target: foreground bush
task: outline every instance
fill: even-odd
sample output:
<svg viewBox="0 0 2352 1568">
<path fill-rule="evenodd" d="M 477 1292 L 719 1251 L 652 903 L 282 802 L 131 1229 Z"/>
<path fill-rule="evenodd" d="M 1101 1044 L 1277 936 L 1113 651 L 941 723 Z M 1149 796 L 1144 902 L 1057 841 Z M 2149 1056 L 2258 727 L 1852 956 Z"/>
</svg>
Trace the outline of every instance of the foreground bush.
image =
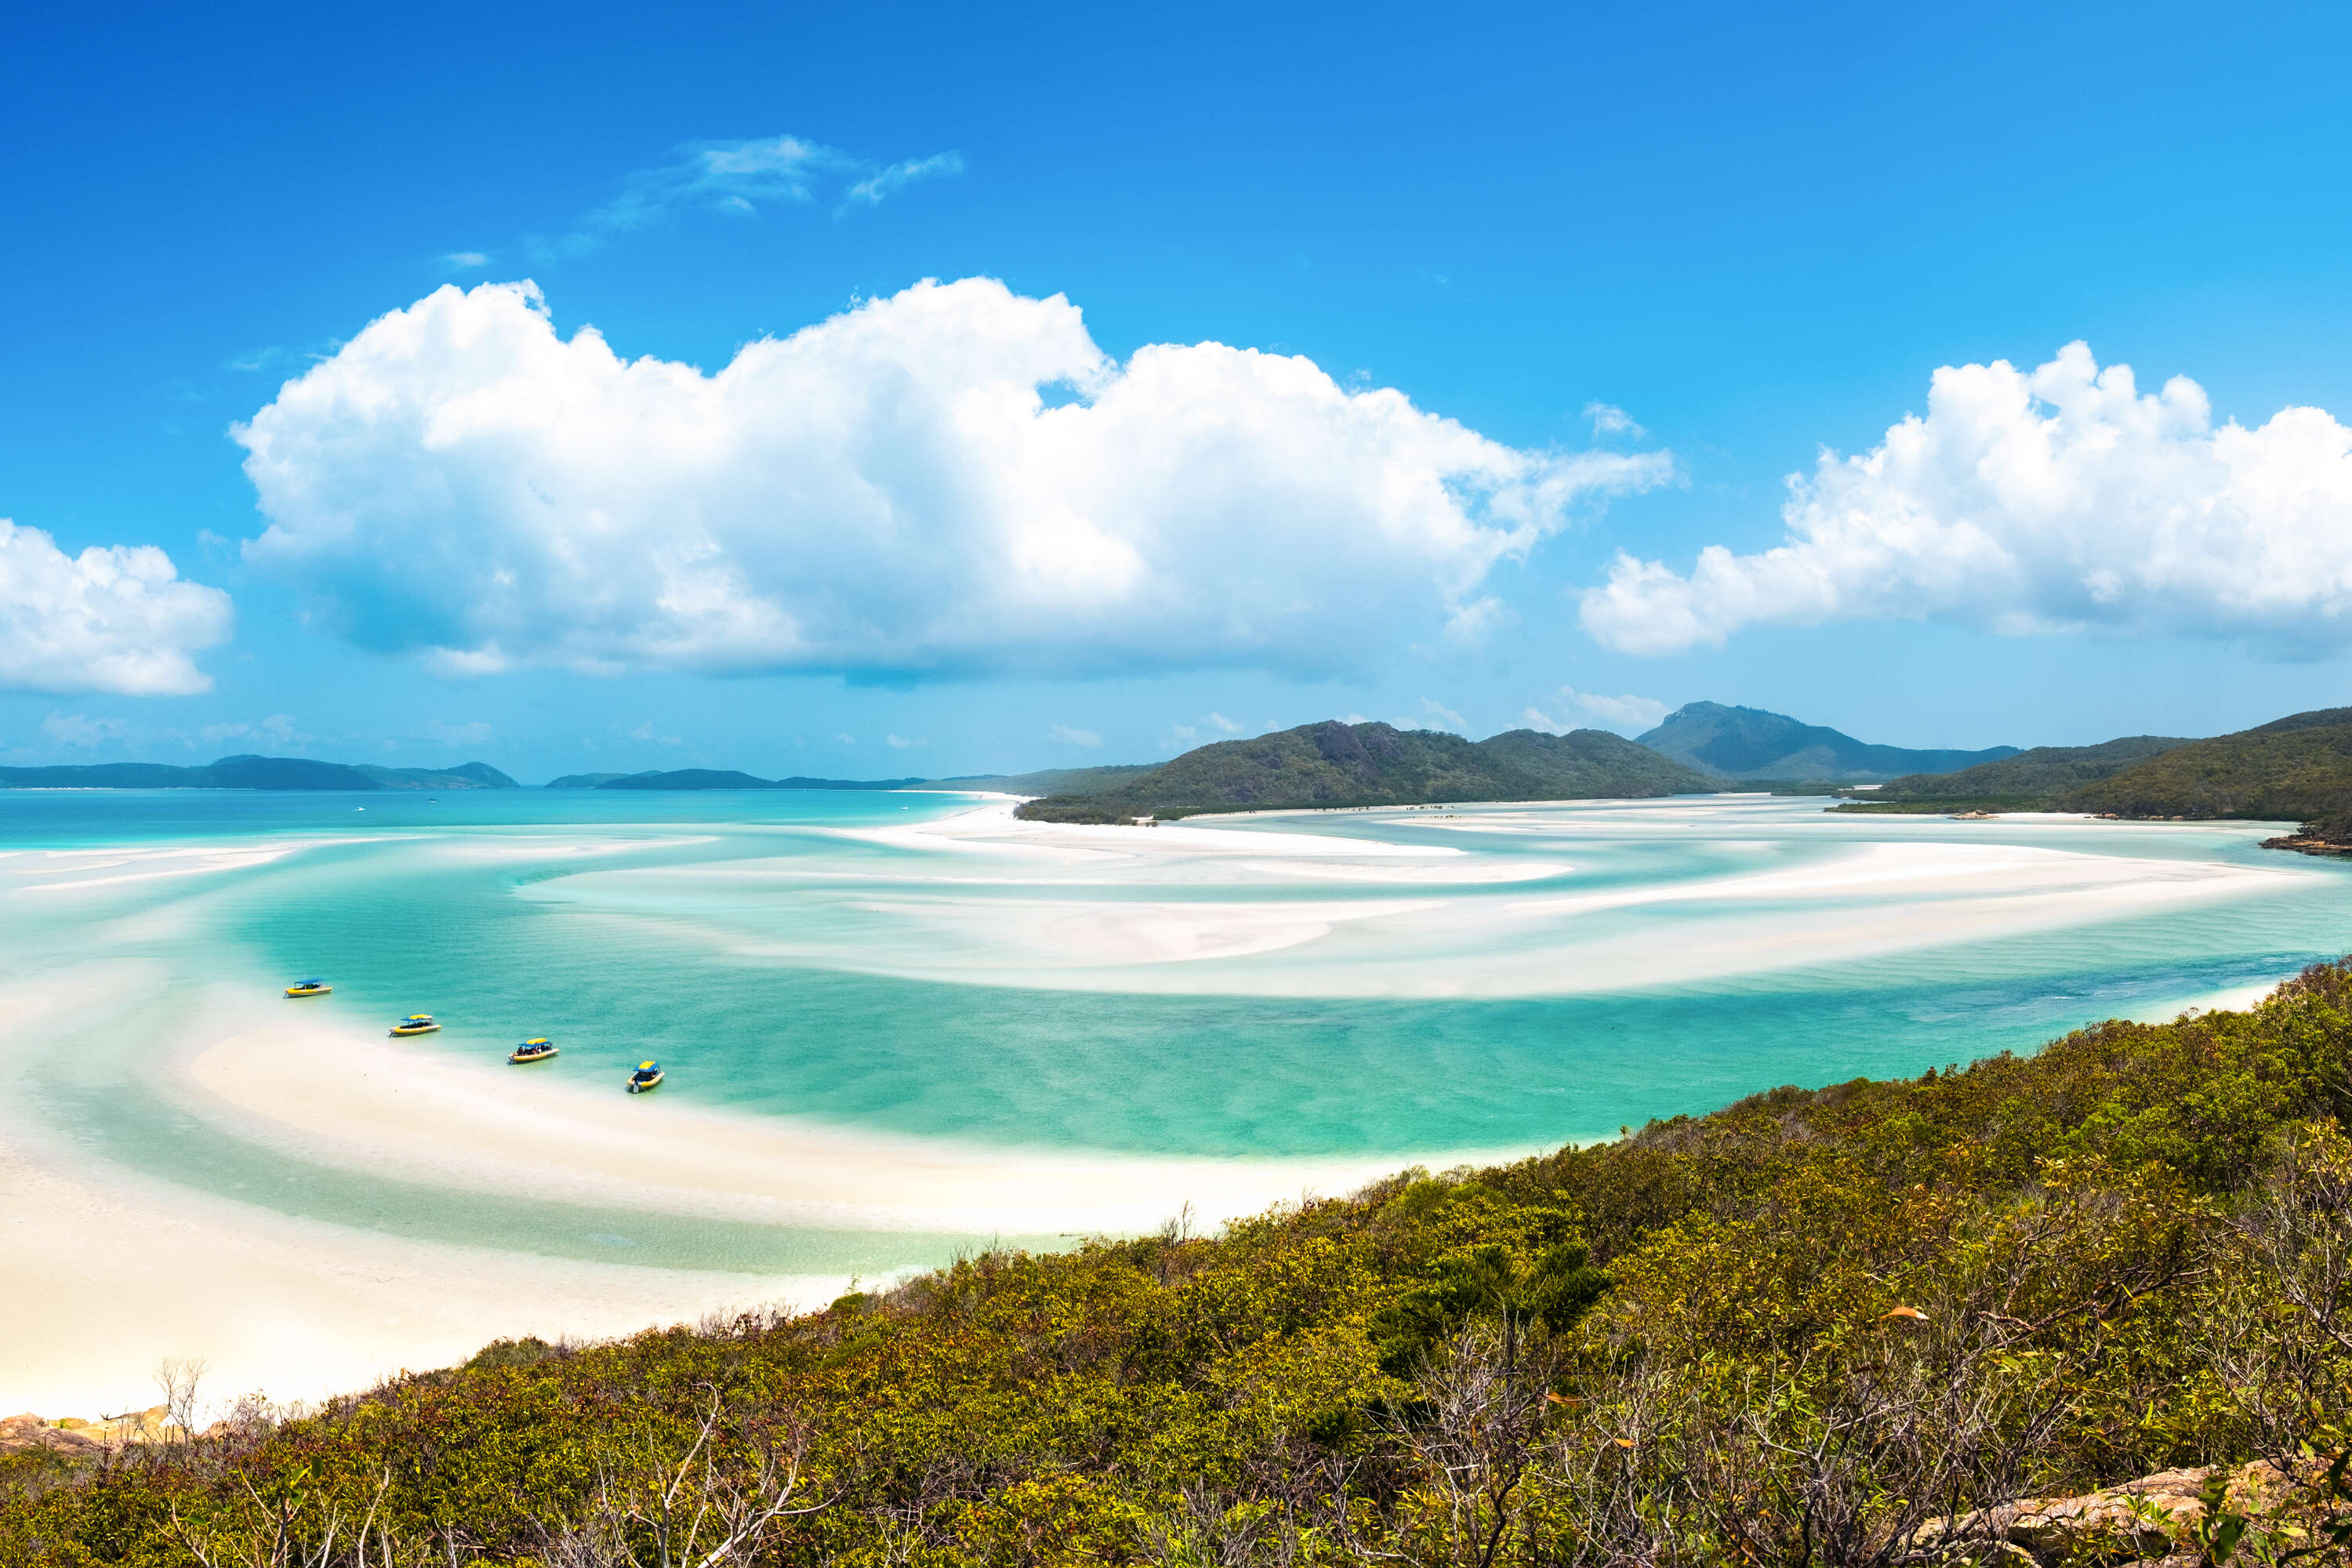
<svg viewBox="0 0 2352 1568">
<path fill-rule="evenodd" d="M 251 1406 L 208 1436 L 82 1460 L 28 1454 L 0 1476 L 0 1561 L 12 1564 L 787 1563 L 1262 1563 L 1885 1564 L 2001 1560 L 1978 1524 L 2017 1499 L 2068 1495 L 2171 1468 L 2268 1461 L 2291 1492 L 2277 1521 L 2227 1527 L 2225 1498 L 2187 1547 L 2219 1561 L 2338 1561 L 2327 1461 L 2346 1446 L 2352 1383 L 2352 963 L 2315 967 L 2253 1012 L 2091 1027 L 2046 1047 L 1906 1081 L 1772 1090 L 1708 1117 L 1653 1124 L 1618 1143 L 1437 1177 L 1410 1172 L 1349 1197 L 1288 1206 L 1198 1238 L 1179 1228 L 1049 1256 L 992 1253 L 814 1314 L 673 1328 L 587 1349 L 501 1341 L 462 1368 L 411 1376 L 293 1418 Z"/>
</svg>

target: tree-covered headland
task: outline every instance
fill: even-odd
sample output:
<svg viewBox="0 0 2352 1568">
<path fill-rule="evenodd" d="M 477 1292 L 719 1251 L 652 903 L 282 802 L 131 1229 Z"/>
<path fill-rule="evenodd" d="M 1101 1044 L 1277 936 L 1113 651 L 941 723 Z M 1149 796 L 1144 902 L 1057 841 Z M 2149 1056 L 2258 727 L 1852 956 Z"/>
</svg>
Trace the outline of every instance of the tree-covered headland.
<svg viewBox="0 0 2352 1568">
<path fill-rule="evenodd" d="M 1198 1237 L 1182 1224 L 1046 1256 L 993 1251 L 803 1316 L 751 1316 L 580 1347 L 501 1341 L 468 1362 L 296 1413 L 251 1403 L 203 1436 L 78 1460 L 35 1452 L 8 1460 L 0 1494 L 0 1561 L 10 1564 L 844 1563 L 1877 1564 L 2025 1562 L 1964 1516 L 2015 1498 L 2060 1496 L 2175 1466 L 2273 1459 L 2291 1484 L 2284 1512 L 2244 1522 L 2223 1495 L 2183 1549 L 2228 1562 L 2343 1562 L 2328 1465 L 2352 1435 L 2352 963 L 2315 967 L 2252 1011 L 2092 1026 L 2045 1047 L 1898 1080 L 1771 1090 L 1715 1113 L 1488 1169 L 1404 1173 L 1349 1196 L 1307 1199 Z M 2034 1561 L 2093 1563 L 2162 1554 L 2138 1543 L 2061 1541 Z"/>
</svg>

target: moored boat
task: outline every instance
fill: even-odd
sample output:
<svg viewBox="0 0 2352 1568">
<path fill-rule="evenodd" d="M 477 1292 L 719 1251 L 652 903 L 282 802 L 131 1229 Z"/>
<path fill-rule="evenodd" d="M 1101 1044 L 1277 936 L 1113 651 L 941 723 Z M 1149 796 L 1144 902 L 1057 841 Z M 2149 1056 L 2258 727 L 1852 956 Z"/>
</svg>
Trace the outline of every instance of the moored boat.
<svg viewBox="0 0 2352 1568">
<path fill-rule="evenodd" d="M 411 1015 L 396 1021 L 390 1030 L 391 1035 L 396 1037 L 415 1036 L 438 1031 L 441 1027 L 430 1015 Z"/>
<path fill-rule="evenodd" d="M 634 1094 L 652 1089 L 663 1081 L 665 1073 L 656 1061 L 643 1061 L 632 1073 L 626 1084 L 627 1092 Z"/>
<path fill-rule="evenodd" d="M 520 1043 L 509 1055 L 508 1059 L 514 1064 L 521 1064 L 549 1059 L 559 1054 L 558 1048 L 549 1038 L 538 1037 Z"/>
<path fill-rule="evenodd" d="M 308 978 L 285 988 L 284 995 L 289 998 L 298 998 L 327 994 L 332 991 L 331 985 L 318 978 Z"/>
</svg>

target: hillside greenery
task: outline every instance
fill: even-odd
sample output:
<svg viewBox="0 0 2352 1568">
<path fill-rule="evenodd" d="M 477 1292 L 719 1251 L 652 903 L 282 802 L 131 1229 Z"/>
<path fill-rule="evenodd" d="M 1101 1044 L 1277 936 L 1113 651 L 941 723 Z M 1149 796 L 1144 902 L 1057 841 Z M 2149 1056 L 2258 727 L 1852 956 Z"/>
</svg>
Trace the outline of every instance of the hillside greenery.
<svg viewBox="0 0 2352 1568">
<path fill-rule="evenodd" d="M 485 763 L 475 762 L 446 769 L 388 768 L 369 764 L 357 764 L 354 769 L 389 789 L 463 790 L 472 788 L 520 788 L 516 780 Z"/>
<path fill-rule="evenodd" d="M 2304 712 L 2238 733 L 2183 744 L 2066 795 L 2069 808 L 2137 817 L 2242 818 L 2311 821 L 2352 813 L 2352 708 Z"/>
<path fill-rule="evenodd" d="M 1913 774 L 1890 780 L 1872 794 L 1874 801 L 1922 801 L 1956 802 L 2052 800 L 2112 776 L 2145 760 L 2193 742 L 2178 738 L 2137 735 L 2084 747 L 2041 747 L 1953 772 Z"/>
<path fill-rule="evenodd" d="M 1559 735 L 1528 730 L 1512 731 L 1475 742 L 1447 731 L 1400 731 L 1383 722 L 1349 724 L 1335 720 L 1258 736 L 1204 745 L 1105 790 L 1048 796 L 1024 804 L 1017 814 L 1031 819 L 1072 822 L 1117 822 L 1255 809 L 1412 805 L 1448 802 L 1658 796 L 1720 789 L 1720 784 L 1612 733 L 1587 730 Z"/>
<path fill-rule="evenodd" d="M 1686 704 L 1637 740 L 1644 746 L 1710 774 L 1752 782 L 1826 779 L 1865 782 L 1919 773 L 1944 773 L 2013 754 L 2016 748 L 1998 747 L 1981 751 L 1919 750 L 1866 743 L 1837 731 L 1766 710 L 1703 701 Z"/>
<path fill-rule="evenodd" d="M 467 1363 L 298 1413 L 248 1401 L 205 1436 L 81 1461 L 34 1450 L 0 1462 L 0 1562 L 29 1568 L 184 1564 L 984 1564 L 1871 1565 L 2021 1562 L 1985 1539 L 1935 1535 L 1930 1521 L 2023 1496 L 2058 1496 L 2178 1465 L 2271 1457 L 2299 1475 L 2345 1447 L 2352 1402 L 2352 963 L 2315 967 L 2253 1011 L 2092 1026 L 2044 1048 L 1895 1081 L 1773 1089 L 1706 1117 L 1652 1123 L 1616 1142 L 1434 1175 L 1410 1170 L 1347 1197 L 1307 1198 L 1199 1237 L 1183 1223 L 1044 1256 L 995 1250 L 803 1316 L 754 1314 L 585 1347 L 499 1341 Z M 2232 1562 L 2279 1562 L 2293 1543 L 2231 1535 Z"/>
<path fill-rule="evenodd" d="M 2352 846 L 2352 708 L 2303 712 L 2240 732 L 2202 740 L 2130 737 L 2084 748 L 2042 748 L 1963 772 L 1896 780 L 1836 808 L 1847 812 L 1892 812 L 2051 810 L 2151 820 L 2252 819 L 2304 823 L 2302 834 L 2266 841 L 2279 847 L 2335 850 Z"/>
</svg>

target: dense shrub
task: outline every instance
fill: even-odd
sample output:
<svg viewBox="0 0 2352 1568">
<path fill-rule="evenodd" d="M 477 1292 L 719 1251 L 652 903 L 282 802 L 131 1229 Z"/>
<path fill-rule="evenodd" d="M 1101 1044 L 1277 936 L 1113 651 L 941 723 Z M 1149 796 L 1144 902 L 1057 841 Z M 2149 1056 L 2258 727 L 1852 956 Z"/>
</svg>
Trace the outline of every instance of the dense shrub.
<svg viewBox="0 0 2352 1568">
<path fill-rule="evenodd" d="M 1046 1256 L 992 1252 L 817 1313 L 657 1330 L 594 1347 L 499 1341 L 461 1368 L 412 1376 L 295 1416 L 250 1408 L 203 1440 L 139 1448 L 76 1468 L 47 1458 L 0 1473 L 0 1560 L 12 1564 L 505 1562 L 543 1563 L 1218 1562 L 1890 1563 L 1918 1560 L 1921 1525 L 2017 1497 L 2079 1490 L 2172 1466 L 2272 1457 L 2290 1468 L 2342 1443 L 2352 1356 L 2352 965 L 2316 967 L 2255 1010 L 2086 1028 L 2027 1058 L 2008 1055 L 1912 1080 L 1772 1090 L 1706 1117 L 1651 1124 L 1621 1142 L 1473 1172 L 1408 1173 L 1349 1197 L 1285 1207 L 1194 1238 L 1178 1227 Z"/>
</svg>

